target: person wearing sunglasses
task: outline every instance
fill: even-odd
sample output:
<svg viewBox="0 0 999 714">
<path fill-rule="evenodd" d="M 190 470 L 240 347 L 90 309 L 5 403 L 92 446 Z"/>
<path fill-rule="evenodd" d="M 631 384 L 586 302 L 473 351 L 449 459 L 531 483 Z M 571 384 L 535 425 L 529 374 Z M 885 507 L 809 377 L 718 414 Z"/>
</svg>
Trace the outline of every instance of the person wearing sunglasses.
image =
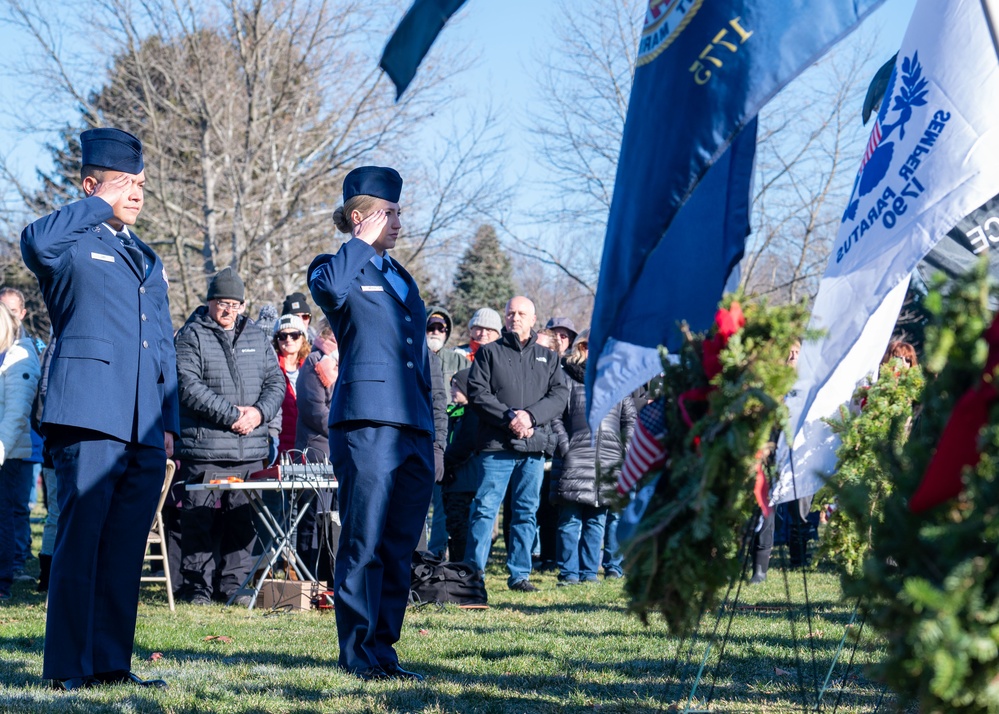
<svg viewBox="0 0 999 714">
<path fill-rule="evenodd" d="M 303 320 L 296 314 L 283 314 L 274 325 L 273 347 L 278 357 L 278 362 L 284 375 L 286 389 L 281 408 L 281 430 L 278 445 L 278 456 L 285 454 L 295 448 L 298 417 L 297 396 L 297 383 L 300 369 L 311 350 L 311 345 L 307 337 L 307 328 Z"/>
<path fill-rule="evenodd" d="M 331 457 L 337 478 L 341 533 L 334 575 L 334 602 L 340 652 L 338 666 L 364 680 L 404 679 L 419 680 L 422 676 L 401 667 L 394 645 L 400 639 L 410 588 L 412 555 L 420 539 L 435 480 L 434 440 L 435 430 L 430 359 L 426 339 L 427 312 L 416 282 L 390 253 L 401 234 L 401 176 L 392 168 L 365 166 L 349 171 L 343 182 L 343 204 L 332 217 L 338 231 L 352 235 L 335 253 L 316 256 L 308 270 L 308 283 L 315 303 L 323 311 L 339 342 L 340 372 L 333 393 L 329 420 Z"/>
</svg>

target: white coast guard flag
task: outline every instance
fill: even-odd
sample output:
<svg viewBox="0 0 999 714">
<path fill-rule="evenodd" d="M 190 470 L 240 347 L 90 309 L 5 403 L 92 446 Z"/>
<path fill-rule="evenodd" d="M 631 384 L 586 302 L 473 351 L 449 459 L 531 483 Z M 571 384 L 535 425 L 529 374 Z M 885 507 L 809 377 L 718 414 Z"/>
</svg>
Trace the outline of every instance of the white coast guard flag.
<svg viewBox="0 0 999 714">
<path fill-rule="evenodd" d="M 809 326 L 826 330 L 825 338 L 804 344 L 798 361 L 799 379 L 788 402 L 794 436 L 792 458 L 785 462 L 771 500 L 776 503 L 815 493 L 835 467 L 837 441 L 822 420 L 836 414 L 840 405 L 849 401 L 858 381 L 875 370 L 891 336 L 911 272 L 925 255 L 957 222 L 999 192 L 999 62 L 986 10 L 993 0 L 919 0 L 905 35 L 827 267 L 813 309 Z"/>
</svg>

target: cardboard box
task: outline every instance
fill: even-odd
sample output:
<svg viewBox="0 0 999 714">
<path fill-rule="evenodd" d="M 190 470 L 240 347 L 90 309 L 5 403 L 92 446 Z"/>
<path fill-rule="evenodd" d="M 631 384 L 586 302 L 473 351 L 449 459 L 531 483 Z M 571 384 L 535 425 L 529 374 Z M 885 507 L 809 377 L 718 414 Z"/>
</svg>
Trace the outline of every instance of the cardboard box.
<svg viewBox="0 0 999 714">
<path fill-rule="evenodd" d="M 295 581 L 271 579 L 264 579 L 256 604 L 256 608 L 264 610 L 277 608 L 293 611 L 309 611 L 311 607 L 311 600 L 313 587 L 317 583 L 302 581 Z M 320 593 L 326 588 L 319 588 Z"/>
</svg>

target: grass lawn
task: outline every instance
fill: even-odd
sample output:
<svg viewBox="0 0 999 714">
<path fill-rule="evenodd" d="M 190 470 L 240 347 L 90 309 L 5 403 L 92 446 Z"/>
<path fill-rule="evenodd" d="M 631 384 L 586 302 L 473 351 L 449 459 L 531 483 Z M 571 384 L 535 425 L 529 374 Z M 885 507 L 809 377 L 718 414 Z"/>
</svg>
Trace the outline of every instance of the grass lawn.
<svg viewBox="0 0 999 714">
<path fill-rule="evenodd" d="M 487 578 L 491 609 L 479 612 L 454 608 L 409 610 L 398 649 L 403 665 L 429 675 L 425 683 L 365 683 L 338 671 L 335 623 L 331 613 L 272 614 L 220 606 L 198 607 L 178 603 L 176 613 L 169 612 L 163 590 L 154 585 L 143 586 L 133 667 L 142 677 L 164 677 L 171 686 L 166 692 L 111 687 L 66 694 L 51 691 L 41 679 L 45 604 L 28 583 L 16 583 L 12 602 L 0 609 L 0 712 L 270 712 L 294 714 L 309 712 L 646 712 L 663 711 L 678 702 L 682 711 L 716 617 L 704 617 L 700 636 L 684 643 L 667 635 L 660 622 L 646 626 L 627 611 L 620 580 L 558 589 L 554 575 L 534 575 L 540 593 L 512 593 L 506 589 L 504 567 L 491 563 Z M 802 575 L 789 573 L 800 661 L 796 656 L 778 551 L 767 584 L 742 589 L 740 607 L 726 611 L 720 633 L 734 614 L 726 648 L 715 680 L 718 647 L 713 648 L 695 706 L 710 696 L 711 711 L 804 711 L 798 681 L 800 673 L 814 708 L 814 693 L 824 679 L 853 609 L 841 602 L 837 577 L 828 573 L 809 573 L 808 588 L 813 607 L 811 631 L 804 619 Z M 866 678 L 862 666 L 878 656 L 877 641 L 865 630 L 838 711 L 874 711 L 882 689 Z M 848 646 L 833 679 L 841 679 L 852 648 Z M 832 711 L 838 687 L 825 696 L 825 711 Z M 881 705 L 886 712 L 895 701 L 890 694 Z M 205 638 L 224 635 L 229 641 Z"/>
</svg>

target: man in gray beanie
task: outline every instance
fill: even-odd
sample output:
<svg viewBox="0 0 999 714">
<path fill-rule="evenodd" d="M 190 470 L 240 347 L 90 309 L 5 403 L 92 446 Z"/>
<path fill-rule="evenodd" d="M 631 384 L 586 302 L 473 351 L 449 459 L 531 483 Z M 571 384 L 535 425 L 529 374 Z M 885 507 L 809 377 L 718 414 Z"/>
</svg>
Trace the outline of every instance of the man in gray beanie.
<svg viewBox="0 0 999 714">
<path fill-rule="evenodd" d="M 474 360 L 475 354 L 480 346 L 497 341 L 504 326 L 503 321 L 499 313 L 489 307 L 484 307 L 477 310 L 473 315 L 469 323 L 470 343 L 456 348 L 455 352 L 467 356 L 469 360 Z"/>
<path fill-rule="evenodd" d="M 201 483 L 234 475 L 244 478 L 262 468 L 269 455 L 268 423 L 276 416 L 285 394 L 285 382 L 267 336 L 242 314 L 245 296 L 244 283 L 232 268 L 226 267 L 213 277 L 208 287 L 207 304 L 196 309 L 176 336 L 178 382 L 180 397 L 180 438 L 175 452 L 181 460 L 180 476 L 187 483 Z M 255 533 L 250 504 L 243 492 L 218 493 L 199 491 L 185 493 L 181 515 L 182 535 L 182 570 L 184 595 L 194 604 L 209 604 L 214 597 L 234 604 L 247 605 L 251 596 L 238 590 L 249 573 Z M 221 577 L 215 578 L 215 551 L 221 554 Z M 217 579 L 219 591 L 213 590 Z"/>
<path fill-rule="evenodd" d="M 245 299 L 245 287 L 243 281 L 235 271 L 230 267 L 225 267 L 214 276 L 209 284 L 207 297 L 208 301 L 222 299 L 231 299 L 239 302 L 241 306 Z"/>
</svg>

